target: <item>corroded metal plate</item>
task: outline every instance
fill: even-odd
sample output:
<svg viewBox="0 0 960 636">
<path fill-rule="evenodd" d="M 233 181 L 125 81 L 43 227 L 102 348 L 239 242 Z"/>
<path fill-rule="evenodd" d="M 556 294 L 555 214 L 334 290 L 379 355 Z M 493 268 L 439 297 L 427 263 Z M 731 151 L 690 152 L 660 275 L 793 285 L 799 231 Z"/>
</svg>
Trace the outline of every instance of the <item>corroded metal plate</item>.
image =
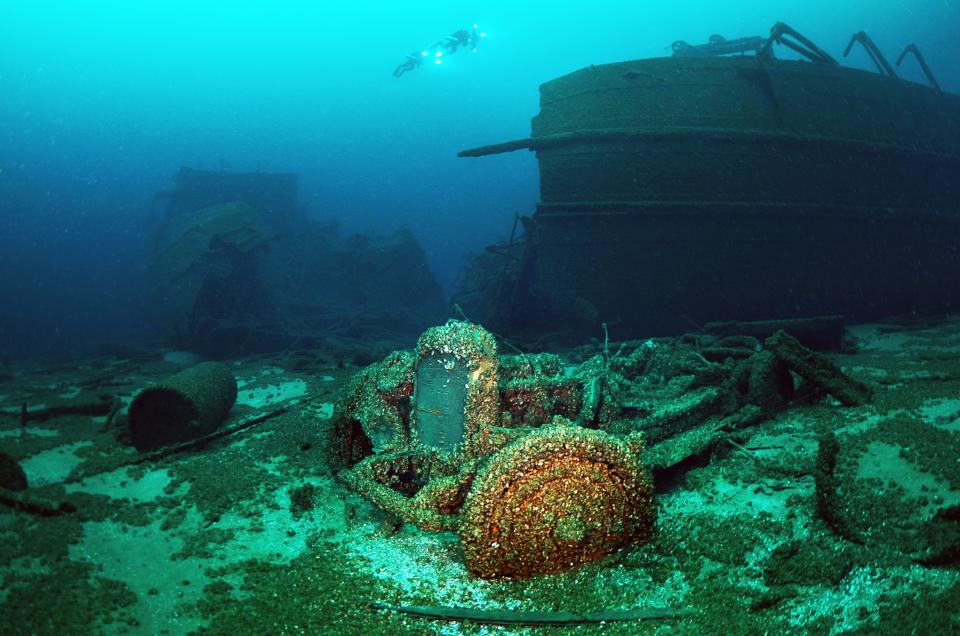
<svg viewBox="0 0 960 636">
<path fill-rule="evenodd" d="M 453 451 L 464 438 L 465 410 L 469 377 L 468 363 L 451 354 L 436 354 L 421 357 L 416 371 L 414 403 L 416 431 L 418 440 L 427 446 L 445 451 Z"/>
</svg>

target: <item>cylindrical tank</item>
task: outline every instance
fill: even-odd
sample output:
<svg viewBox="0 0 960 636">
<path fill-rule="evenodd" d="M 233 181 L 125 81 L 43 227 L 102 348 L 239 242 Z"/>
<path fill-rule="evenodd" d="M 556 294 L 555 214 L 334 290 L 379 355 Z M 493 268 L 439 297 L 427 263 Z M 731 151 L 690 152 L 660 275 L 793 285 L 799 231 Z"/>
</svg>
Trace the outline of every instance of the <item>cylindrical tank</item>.
<svg viewBox="0 0 960 636">
<path fill-rule="evenodd" d="M 129 430 L 133 444 L 140 452 L 197 438 L 214 431 L 225 418 L 237 397 L 237 383 L 231 371 L 226 365 L 216 362 L 205 362 L 187 369 L 167 378 L 158 384 L 142 390 L 133 401 L 129 410 Z"/>
</svg>

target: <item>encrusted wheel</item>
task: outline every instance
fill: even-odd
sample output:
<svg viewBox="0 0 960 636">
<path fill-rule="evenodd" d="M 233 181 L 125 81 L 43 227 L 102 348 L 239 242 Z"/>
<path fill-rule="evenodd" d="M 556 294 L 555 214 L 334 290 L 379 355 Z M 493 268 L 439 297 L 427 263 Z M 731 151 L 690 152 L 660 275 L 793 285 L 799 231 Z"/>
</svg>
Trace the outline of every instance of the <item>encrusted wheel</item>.
<svg viewBox="0 0 960 636">
<path fill-rule="evenodd" d="M 614 437 L 599 431 L 563 426 L 548 426 L 512 443 L 493 456 L 478 474 L 463 506 L 460 533 L 464 559 L 469 570 L 480 577 L 522 577 L 555 572 L 599 558 L 629 543 L 645 539 L 655 518 L 650 474 L 625 444 Z"/>
</svg>

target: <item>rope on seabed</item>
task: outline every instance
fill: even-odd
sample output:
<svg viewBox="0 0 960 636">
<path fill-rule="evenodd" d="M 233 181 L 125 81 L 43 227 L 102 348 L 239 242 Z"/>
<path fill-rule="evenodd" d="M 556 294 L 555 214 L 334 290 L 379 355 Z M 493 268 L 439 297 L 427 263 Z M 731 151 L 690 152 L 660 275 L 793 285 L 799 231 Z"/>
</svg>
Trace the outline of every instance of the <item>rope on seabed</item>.
<svg viewBox="0 0 960 636">
<path fill-rule="evenodd" d="M 394 606 L 381 603 L 370 603 L 369 608 L 376 611 L 393 611 L 425 619 L 442 620 L 488 625 L 527 626 L 563 626 L 646 620 L 663 620 L 680 618 L 696 613 L 691 609 L 657 608 L 640 608 L 625 610 L 607 610 L 580 614 L 564 611 L 552 612 L 528 611 L 490 610 L 441 606 Z"/>
</svg>

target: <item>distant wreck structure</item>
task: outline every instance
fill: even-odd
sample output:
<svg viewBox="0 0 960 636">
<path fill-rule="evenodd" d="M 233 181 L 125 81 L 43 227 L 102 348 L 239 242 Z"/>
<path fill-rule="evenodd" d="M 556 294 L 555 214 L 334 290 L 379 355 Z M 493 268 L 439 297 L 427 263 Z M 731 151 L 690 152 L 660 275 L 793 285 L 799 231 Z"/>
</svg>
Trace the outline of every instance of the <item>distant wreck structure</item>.
<svg viewBox="0 0 960 636">
<path fill-rule="evenodd" d="M 728 40 L 716 35 L 704 46 L 675 42 L 673 57 L 591 66 L 541 85 L 541 111 L 533 120 L 530 138 L 460 152 L 471 158 L 526 148 L 537 153 L 541 199 L 532 217 L 518 217 L 511 240 L 475 257 L 456 299 L 470 317 L 505 332 L 534 334 L 549 331 L 597 334 L 603 321 L 622 338 L 677 333 L 713 321 L 767 321 L 839 314 L 853 321 L 954 307 L 960 297 L 960 177 L 960 97 L 943 92 L 916 46 L 908 45 L 896 64 L 912 55 L 931 85 L 903 81 L 866 33 L 856 33 L 846 51 L 861 44 L 878 67 L 878 73 L 846 68 L 791 27 L 779 22 L 769 36 Z M 774 44 L 788 47 L 804 59 L 784 60 L 774 57 Z"/>
<path fill-rule="evenodd" d="M 188 216 L 200 209 L 240 201 L 253 208 L 270 221 L 270 225 L 277 228 L 287 228 L 296 226 L 304 219 L 298 202 L 297 175 L 293 173 L 236 172 L 200 170 L 183 167 L 175 175 L 175 188 L 171 191 L 157 195 L 168 200 L 168 215 L 172 217 Z"/>
<path fill-rule="evenodd" d="M 322 341 L 364 339 L 395 343 L 405 335 L 414 335 L 446 314 L 442 290 L 429 270 L 422 248 L 409 231 L 403 229 L 387 236 L 340 236 L 337 224 L 307 220 L 297 199 L 297 175 L 290 173 L 234 173 L 183 168 L 177 173 L 174 190 L 156 195 L 167 204 L 153 235 L 150 273 L 154 316 L 175 345 L 215 358 L 295 347 L 317 347 Z"/>
</svg>

